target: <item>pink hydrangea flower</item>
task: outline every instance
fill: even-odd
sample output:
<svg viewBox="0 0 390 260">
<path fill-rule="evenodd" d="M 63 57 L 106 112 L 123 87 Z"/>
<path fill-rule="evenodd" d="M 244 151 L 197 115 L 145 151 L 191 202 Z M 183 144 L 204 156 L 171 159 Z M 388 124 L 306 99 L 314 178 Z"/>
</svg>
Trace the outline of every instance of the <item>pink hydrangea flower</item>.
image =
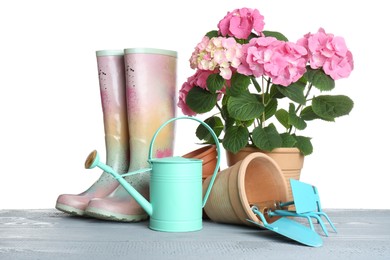
<svg viewBox="0 0 390 260">
<path fill-rule="evenodd" d="M 232 68 L 236 68 L 240 65 L 241 61 L 242 53 L 241 48 L 242 48 L 241 44 L 237 43 L 234 38 L 214 37 L 210 39 L 205 35 L 202 40 L 196 47 L 190 59 L 190 64 L 191 68 L 195 69 L 206 70 L 210 71 L 219 70 L 219 74 L 226 80 L 230 80 L 232 73 Z"/>
<path fill-rule="evenodd" d="M 187 78 L 187 81 L 183 83 L 183 84 L 180 90 L 179 89 L 179 94 L 178 107 L 182 109 L 183 114 L 187 115 L 188 116 L 195 116 L 196 112 L 192 111 L 188 106 L 186 103 L 186 98 L 188 93 L 193 87 L 197 86 L 207 90 L 207 78 L 212 74 L 216 73 L 215 71 L 203 70 L 196 70 L 195 74 Z M 221 90 L 218 92 L 223 93 L 225 91 L 225 88 Z"/>
<path fill-rule="evenodd" d="M 206 51 L 206 49 L 209 43 L 210 39 L 206 36 L 204 36 L 201 41 L 201 42 L 197 44 L 190 58 L 190 67 L 193 69 L 197 69 L 199 61 L 204 60 L 212 60 Z"/>
<path fill-rule="evenodd" d="M 215 71 L 201 70 L 197 70 L 194 75 L 188 78 L 188 82 L 192 85 L 190 86 L 198 86 L 204 89 L 207 89 L 207 79 L 210 75 L 215 73 Z"/>
<path fill-rule="evenodd" d="M 292 83 L 297 81 L 304 74 L 306 70 L 305 68 L 307 60 L 306 58 L 307 52 L 305 48 L 292 42 L 288 42 L 280 41 L 273 37 L 252 38 L 249 43 L 243 46 L 244 58 L 241 60 L 241 64 L 238 68 L 238 72 L 245 75 L 252 75 L 256 77 L 267 76 L 271 78 L 273 83 L 284 86 L 288 86 Z"/>
<path fill-rule="evenodd" d="M 239 39 L 246 39 L 250 34 L 253 30 L 259 34 L 263 31 L 264 25 L 264 18 L 257 9 L 242 8 L 240 9 L 236 9 L 231 12 L 228 12 L 227 14 L 218 24 L 219 31 L 222 36 L 231 36 L 235 37 Z"/>
<path fill-rule="evenodd" d="M 332 34 L 327 34 L 323 28 L 320 28 L 317 33 L 313 34 L 310 33 L 305 35 L 303 38 L 298 41 L 298 44 L 304 46 L 308 51 L 308 57 L 311 68 L 315 69 L 322 68 L 324 72 L 335 80 L 342 78 L 348 77 L 353 69 L 354 66 L 352 54 L 348 49 L 343 38 L 341 37 L 336 37 Z"/>
<path fill-rule="evenodd" d="M 192 89 L 193 85 L 192 87 L 188 82 L 184 82 L 180 90 L 179 91 L 179 97 L 177 105 L 182 111 L 184 115 L 191 116 L 195 116 L 196 114 L 196 112 L 192 111 L 188 106 L 186 103 L 186 99 L 188 92 Z"/>
</svg>

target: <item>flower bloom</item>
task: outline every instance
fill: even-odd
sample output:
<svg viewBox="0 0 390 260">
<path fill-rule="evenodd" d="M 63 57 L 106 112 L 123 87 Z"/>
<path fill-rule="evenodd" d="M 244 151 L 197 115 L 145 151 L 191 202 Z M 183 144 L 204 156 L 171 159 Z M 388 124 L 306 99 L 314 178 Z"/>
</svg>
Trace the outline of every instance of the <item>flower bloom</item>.
<svg viewBox="0 0 390 260">
<path fill-rule="evenodd" d="M 259 35 L 263 31 L 264 25 L 264 18 L 257 9 L 242 8 L 240 9 L 236 9 L 231 12 L 228 12 L 227 14 L 218 24 L 219 31 L 222 36 L 231 36 L 235 37 L 239 39 L 246 39 L 254 29 Z"/>
<path fill-rule="evenodd" d="M 215 71 L 203 70 L 196 70 L 195 74 L 189 77 L 188 78 L 186 82 L 184 82 L 180 90 L 179 89 L 179 94 L 178 107 L 182 109 L 183 114 L 187 115 L 188 116 L 195 116 L 196 112 L 192 111 L 188 106 L 186 103 L 186 98 L 188 93 L 193 87 L 197 86 L 207 90 L 207 85 L 206 81 L 209 76 L 210 75 L 215 73 Z M 220 91 L 221 93 L 225 90 L 224 89 Z"/>
<path fill-rule="evenodd" d="M 241 44 L 237 43 L 234 38 L 214 37 L 210 39 L 205 35 L 202 40 L 196 47 L 190 59 L 191 68 L 196 69 L 213 71 L 217 69 L 219 70 L 219 73 L 224 79 L 229 80 L 232 75 L 232 68 L 237 68 L 239 67 L 242 54 L 241 49 L 242 48 Z"/>
<path fill-rule="evenodd" d="M 323 28 L 320 28 L 317 33 L 313 34 L 307 34 L 297 42 L 308 50 L 308 57 L 311 68 L 316 69 L 322 67 L 325 73 L 331 77 L 335 80 L 348 77 L 353 69 L 354 66 L 353 61 L 352 53 L 348 49 L 343 38 L 341 37 L 336 37 L 332 34 L 327 34 Z"/>
<path fill-rule="evenodd" d="M 307 52 L 305 48 L 295 43 L 280 41 L 273 37 L 252 38 L 249 43 L 243 46 L 243 59 L 241 60 L 241 64 L 237 70 L 240 73 L 246 75 L 252 75 L 256 77 L 267 76 L 271 78 L 274 84 L 278 84 L 283 86 L 287 86 L 301 78 L 306 71 Z"/>
</svg>

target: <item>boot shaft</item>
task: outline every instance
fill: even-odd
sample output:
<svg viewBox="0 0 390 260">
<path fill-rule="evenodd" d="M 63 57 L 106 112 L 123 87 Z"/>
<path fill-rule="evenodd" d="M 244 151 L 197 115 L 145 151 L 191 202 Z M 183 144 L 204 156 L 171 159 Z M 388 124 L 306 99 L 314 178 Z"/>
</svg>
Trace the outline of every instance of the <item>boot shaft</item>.
<svg viewBox="0 0 390 260">
<path fill-rule="evenodd" d="M 125 79 L 124 56 L 124 52 L 120 50 L 102 50 L 96 52 L 101 100 L 103 115 L 106 150 L 106 162 L 112 167 L 118 169 L 119 172 L 126 172 L 128 168 L 129 158 L 129 139 L 127 115 L 126 104 L 126 88 Z"/>
<path fill-rule="evenodd" d="M 171 118 L 175 117 L 176 111 L 175 101 L 176 87 L 177 52 L 159 49 L 139 48 L 125 49 L 125 58 L 126 88 L 127 106 L 130 140 L 130 149 L 137 152 L 131 153 L 131 160 L 130 164 L 132 169 L 145 166 L 148 154 L 150 141 L 156 130 L 166 121 Z M 174 125 L 172 124 L 161 132 L 160 136 L 156 141 L 156 145 L 153 154 L 156 157 L 161 157 L 172 156 L 173 152 L 174 132 Z"/>
</svg>

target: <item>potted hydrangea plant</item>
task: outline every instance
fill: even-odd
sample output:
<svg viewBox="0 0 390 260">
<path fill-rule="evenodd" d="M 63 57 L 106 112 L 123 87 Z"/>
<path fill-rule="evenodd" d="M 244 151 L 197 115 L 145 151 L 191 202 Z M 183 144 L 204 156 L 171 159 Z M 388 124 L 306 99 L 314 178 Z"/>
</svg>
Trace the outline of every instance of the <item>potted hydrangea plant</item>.
<svg viewBox="0 0 390 260">
<path fill-rule="evenodd" d="M 184 114 L 194 116 L 215 110 L 216 112 L 204 121 L 214 129 L 227 153 L 228 167 L 243 159 L 250 153 L 260 150 L 270 156 L 280 167 L 287 183 L 289 200 L 293 199 L 289 182 L 290 178 L 299 180 L 304 158 L 313 152 L 311 137 L 300 135 L 299 131 L 304 130 L 311 120 L 322 120 L 333 122 L 336 118 L 350 114 L 353 107 L 353 101 L 345 95 L 332 95 L 328 93 L 334 89 L 336 80 L 348 77 L 353 69 L 353 57 L 342 37 L 327 33 L 322 27 L 315 33 L 308 33 L 296 42 L 291 42 L 282 33 L 264 30 L 264 18 L 257 9 L 241 8 L 229 12 L 218 24 L 218 30 L 209 31 L 196 46 L 190 58 L 190 67 L 196 71 L 183 84 L 179 92 L 178 105 Z M 207 130 L 201 124 L 196 131 L 197 137 L 206 143 L 212 143 L 213 141 Z"/>
<path fill-rule="evenodd" d="M 353 107 L 353 101 L 345 95 L 330 95 L 329 92 L 334 89 L 336 80 L 348 77 L 353 69 L 353 58 L 343 38 L 327 33 L 321 28 L 315 33 L 308 33 L 296 42 L 292 42 L 279 32 L 264 30 L 264 18 L 257 9 L 241 8 L 229 12 L 218 24 L 218 30 L 209 31 L 196 46 L 190 58 L 190 65 L 195 71 L 194 75 L 190 76 L 180 89 L 178 105 L 186 115 L 194 116 L 216 110 L 215 114 L 204 121 L 212 127 L 219 137 L 225 149 L 230 152 L 235 153 L 248 146 L 256 147 L 264 151 L 270 151 L 282 147 L 296 147 L 302 155 L 310 155 L 313 150 L 310 137 L 300 135 L 299 131 L 305 129 L 310 120 L 322 120 L 333 122 L 336 118 L 349 114 Z M 203 126 L 199 126 L 196 132 L 198 138 L 206 142 L 212 142 L 212 138 Z"/>
</svg>

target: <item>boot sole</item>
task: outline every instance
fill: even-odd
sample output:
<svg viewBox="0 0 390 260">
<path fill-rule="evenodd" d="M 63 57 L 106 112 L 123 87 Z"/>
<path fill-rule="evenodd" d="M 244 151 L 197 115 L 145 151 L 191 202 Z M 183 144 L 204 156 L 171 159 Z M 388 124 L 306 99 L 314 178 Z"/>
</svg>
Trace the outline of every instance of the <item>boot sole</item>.
<svg viewBox="0 0 390 260">
<path fill-rule="evenodd" d="M 110 212 L 96 208 L 88 208 L 84 213 L 84 214 L 98 219 L 114 221 L 121 222 L 139 222 L 148 219 L 149 216 L 147 214 L 139 215 L 128 215 Z"/>
<path fill-rule="evenodd" d="M 55 207 L 56 209 L 69 214 L 76 216 L 84 216 L 86 211 L 78 209 L 64 204 L 58 203 L 57 202 Z"/>
</svg>

